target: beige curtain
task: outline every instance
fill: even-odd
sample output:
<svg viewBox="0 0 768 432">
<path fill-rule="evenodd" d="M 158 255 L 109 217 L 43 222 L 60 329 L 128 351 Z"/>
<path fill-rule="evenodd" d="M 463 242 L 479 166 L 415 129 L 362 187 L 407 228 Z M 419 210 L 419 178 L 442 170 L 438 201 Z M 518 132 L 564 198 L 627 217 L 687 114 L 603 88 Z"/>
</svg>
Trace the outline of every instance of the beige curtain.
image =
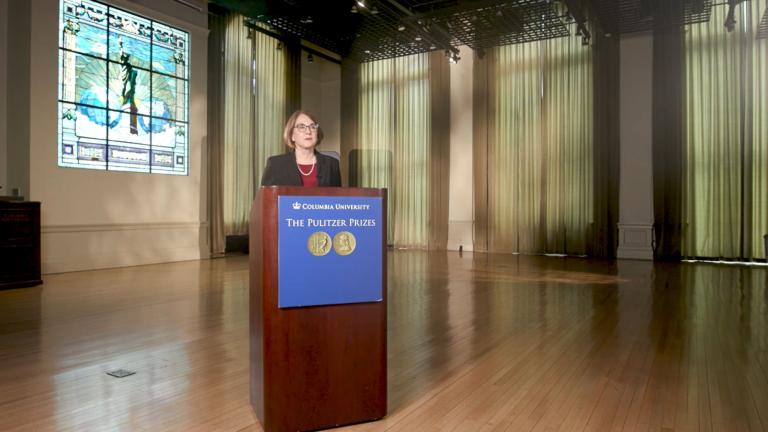
<svg viewBox="0 0 768 432">
<path fill-rule="evenodd" d="M 768 15 L 768 0 L 753 0 L 741 7 L 748 7 L 749 24 L 747 28 L 747 34 L 750 41 L 750 47 L 748 54 L 751 60 L 751 68 L 748 75 L 750 84 L 748 94 L 752 100 L 747 102 L 753 111 L 747 124 L 751 123 L 747 142 L 751 143 L 748 154 L 749 167 L 751 171 L 751 206 L 748 218 L 750 225 L 748 229 L 750 247 L 746 249 L 750 257 L 768 259 L 765 249 L 764 236 L 768 236 L 768 39 L 755 39 L 755 34 L 761 22 L 761 12 Z"/>
<path fill-rule="evenodd" d="M 723 26 L 727 11 L 727 5 L 713 5 L 710 22 L 687 26 L 685 42 L 685 121 L 683 193 L 683 256 L 740 259 L 765 258 L 762 237 L 768 230 L 768 202 L 766 198 L 768 163 L 766 159 L 766 68 L 766 42 L 755 39 L 756 26 L 766 5 L 766 0 L 756 0 L 740 4 L 736 9 L 737 29 L 729 34 Z"/>
<path fill-rule="evenodd" d="M 392 155 L 395 133 L 395 111 L 394 60 L 385 60 L 360 64 L 359 101 L 359 121 L 361 125 L 358 132 L 358 141 L 354 161 L 349 161 L 352 169 L 350 183 L 360 187 L 377 187 L 390 189 L 390 211 L 393 206 L 392 185 Z"/>
<path fill-rule="evenodd" d="M 543 142 L 545 146 L 545 162 L 543 172 L 546 176 L 544 195 L 546 214 L 544 225 L 547 252 L 586 254 L 594 218 L 593 211 L 593 111 L 592 48 L 583 46 L 579 37 L 568 37 L 543 41 L 544 59 Z"/>
<path fill-rule="evenodd" d="M 491 95 L 494 114 L 493 128 L 489 132 L 488 165 L 488 212 L 489 252 L 535 252 L 544 250 L 543 207 L 545 177 L 541 176 L 545 151 L 542 134 L 543 99 L 542 53 L 543 44 L 539 42 L 504 46 L 494 49 L 495 61 L 493 78 L 496 82 L 496 95 Z"/>
<path fill-rule="evenodd" d="M 213 255 L 222 255 L 225 251 L 225 237 L 223 213 L 223 136 L 224 126 L 223 119 L 224 97 L 224 55 L 224 40 L 226 25 L 226 20 L 222 15 L 209 14 L 209 32 L 208 92 L 208 136 L 207 140 L 208 148 L 208 173 L 209 233 L 210 248 Z"/>
<path fill-rule="evenodd" d="M 487 252 L 489 248 L 489 177 L 488 173 L 490 141 L 497 128 L 495 122 L 495 104 L 492 95 L 496 94 L 496 81 L 494 72 L 498 50 L 490 50 L 482 59 L 477 56 L 473 56 L 473 98 L 472 103 L 473 121 L 473 176 L 474 204 L 473 250 L 481 252 Z"/>
<path fill-rule="evenodd" d="M 476 172 L 476 194 L 481 198 L 475 204 L 487 206 L 476 211 L 476 218 L 485 215 L 488 221 L 478 221 L 478 228 L 486 229 L 476 237 L 487 240 L 487 250 L 495 252 L 551 253 L 585 254 L 592 235 L 593 215 L 593 117 L 592 65 L 591 48 L 582 46 L 578 37 L 497 47 L 491 51 L 477 78 L 488 82 L 480 86 L 489 99 L 486 107 L 479 107 L 484 115 L 475 117 L 475 142 L 487 152 L 480 160 L 487 165 L 487 171 Z M 487 137 L 476 129 L 487 127 Z M 484 103 L 476 97 L 476 106 Z"/>
<path fill-rule="evenodd" d="M 289 73 L 298 74 L 296 70 L 290 70 L 287 50 L 278 40 L 246 26 L 242 15 L 230 14 L 225 17 L 223 41 L 223 84 L 217 83 L 213 85 L 223 85 L 223 99 L 221 103 L 221 143 L 217 157 L 221 158 L 221 166 L 215 173 L 212 169 L 211 176 L 218 175 L 221 180 L 220 196 L 212 195 L 211 209 L 221 213 L 221 223 L 212 217 L 212 224 L 222 224 L 211 229 L 219 238 L 213 246 L 215 252 L 222 248 L 223 236 L 247 234 L 250 208 L 268 157 L 285 151 L 281 137 L 286 115 L 287 85 Z"/>
<path fill-rule="evenodd" d="M 269 157 L 286 152 L 286 147 L 282 141 L 283 127 L 287 119 L 288 73 L 288 63 L 295 57 L 287 55 L 290 48 L 274 38 L 254 30 L 252 34 L 253 50 L 253 69 L 255 78 L 253 84 L 253 109 L 252 113 L 254 128 L 252 132 L 253 136 L 250 146 L 253 150 L 253 175 L 251 176 L 253 192 L 249 196 L 242 195 L 243 199 L 248 199 L 248 211 L 256 191 L 260 185 L 263 170 Z M 248 212 L 244 216 L 248 218 Z"/>
<path fill-rule="evenodd" d="M 428 213 L 429 235 L 429 249 L 442 250 L 446 249 L 448 239 L 449 211 L 450 161 L 451 106 L 450 101 L 450 64 L 445 58 L 442 52 L 437 51 L 429 54 L 429 72 L 431 116 L 430 125 L 429 173 L 428 191 L 430 196 Z"/>
<path fill-rule="evenodd" d="M 429 213 L 430 195 L 429 191 L 431 123 L 430 109 L 429 56 L 424 54 L 366 63 L 359 66 L 358 138 L 349 158 L 349 180 L 351 186 L 387 188 L 389 195 L 388 222 L 388 242 L 398 247 L 411 248 L 429 248 Z"/>
<path fill-rule="evenodd" d="M 429 168 L 430 133 L 429 56 L 424 54 L 396 58 L 393 60 L 395 73 L 394 81 L 395 87 L 394 160 L 391 204 L 393 209 L 392 222 L 394 244 L 398 247 L 412 247 L 421 248 L 428 247 L 429 192 L 428 188 Z"/>
<path fill-rule="evenodd" d="M 231 13 L 227 18 L 224 53 L 224 102 L 223 189 L 223 214 L 225 235 L 247 234 L 249 211 L 253 195 L 254 161 L 253 157 L 254 149 L 252 145 L 254 126 L 253 122 L 252 55 L 251 31 L 245 26 L 243 16 Z"/>
</svg>

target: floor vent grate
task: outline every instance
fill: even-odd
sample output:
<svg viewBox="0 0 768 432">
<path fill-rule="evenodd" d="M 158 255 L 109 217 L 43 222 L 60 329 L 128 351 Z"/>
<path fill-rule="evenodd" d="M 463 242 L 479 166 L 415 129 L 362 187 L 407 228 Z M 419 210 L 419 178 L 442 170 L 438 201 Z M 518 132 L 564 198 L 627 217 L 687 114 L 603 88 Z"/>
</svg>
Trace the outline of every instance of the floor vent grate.
<svg viewBox="0 0 768 432">
<path fill-rule="evenodd" d="M 107 374 L 113 377 L 118 378 L 122 378 L 136 374 L 136 372 L 123 369 L 117 369 L 119 370 L 115 370 L 107 372 Z"/>
</svg>

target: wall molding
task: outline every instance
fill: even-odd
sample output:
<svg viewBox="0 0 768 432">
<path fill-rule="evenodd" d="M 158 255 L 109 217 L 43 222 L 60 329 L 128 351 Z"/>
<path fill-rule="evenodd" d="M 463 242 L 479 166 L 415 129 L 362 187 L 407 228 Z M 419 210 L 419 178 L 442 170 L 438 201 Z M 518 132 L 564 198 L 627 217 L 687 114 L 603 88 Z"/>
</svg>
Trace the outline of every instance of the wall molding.
<svg viewBox="0 0 768 432">
<path fill-rule="evenodd" d="M 152 264 L 203 259 L 210 257 L 208 237 L 208 222 L 163 222 L 157 223 L 48 225 L 41 227 L 42 254 L 41 258 L 43 274 L 57 273 Z"/>
<path fill-rule="evenodd" d="M 121 231 L 152 230 L 193 229 L 208 228 L 209 222 L 165 222 L 161 223 L 143 223 L 121 224 L 82 224 L 60 225 L 45 225 L 41 226 L 41 234 L 67 233 L 90 232 Z"/>
<path fill-rule="evenodd" d="M 124 9 L 131 13 L 143 15 L 148 18 L 158 21 L 164 22 L 168 24 L 188 31 L 191 33 L 195 33 L 206 38 L 210 30 L 206 27 L 189 21 L 178 15 L 173 14 L 170 10 L 163 11 L 151 6 L 145 4 L 139 3 L 135 0 L 101 0 L 112 6 Z M 190 12 L 205 16 L 206 20 L 208 15 L 207 6 L 204 11 L 200 5 L 201 11 L 191 7 Z M 173 0 L 173 3 L 177 3 L 182 7 L 182 3 L 177 0 Z M 189 6 L 183 5 L 185 11 Z"/>
<path fill-rule="evenodd" d="M 652 244 L 653 234 L 653 229 L 652 224 L 630 224 L 618 223 L 619 233 L 619 244 L 617 252 L 617 257 L 621 259 L 630 259 L 653 260 L 653 249 Z"/>
</svg>

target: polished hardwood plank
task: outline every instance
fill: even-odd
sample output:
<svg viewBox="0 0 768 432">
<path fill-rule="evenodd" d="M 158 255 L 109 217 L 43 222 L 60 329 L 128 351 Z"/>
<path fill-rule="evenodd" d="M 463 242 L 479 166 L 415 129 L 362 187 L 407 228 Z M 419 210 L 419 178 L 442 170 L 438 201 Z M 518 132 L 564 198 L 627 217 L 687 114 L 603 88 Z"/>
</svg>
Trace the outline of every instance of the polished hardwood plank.
<svg viewBox="0 0 768 432">
<path fill-rule="evenodd" d="M 382 420 L 341 429 L 354 431 L 768 431 L 768 268 L 703 264 L 674 264 L 442 252 L 397 251 L 389 253 L 388 298 L 388 416 Z M 231 258 L 53 275 L 47 275 L 42 287 L 0 291 L 0 431 L 262 431 L 250 408 L 248 382 L 248 257 Z M 118 367 L 138 372 L 121 380 L 105 375 Z"/>
</svg>

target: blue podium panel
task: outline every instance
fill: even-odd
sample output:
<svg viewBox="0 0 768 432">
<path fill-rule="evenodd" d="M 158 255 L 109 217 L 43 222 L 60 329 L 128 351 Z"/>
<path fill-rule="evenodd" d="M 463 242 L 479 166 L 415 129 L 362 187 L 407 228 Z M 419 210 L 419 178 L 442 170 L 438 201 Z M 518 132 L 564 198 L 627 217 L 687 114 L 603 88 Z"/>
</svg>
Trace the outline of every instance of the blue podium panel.
<svg viewBox="0 0 768 432">
<path fill-rule="evenodd" d="M 377 197 L 278 196 L 278 304 L 279 308 L 382 301 L 382 199 Z"/>
</svg>

